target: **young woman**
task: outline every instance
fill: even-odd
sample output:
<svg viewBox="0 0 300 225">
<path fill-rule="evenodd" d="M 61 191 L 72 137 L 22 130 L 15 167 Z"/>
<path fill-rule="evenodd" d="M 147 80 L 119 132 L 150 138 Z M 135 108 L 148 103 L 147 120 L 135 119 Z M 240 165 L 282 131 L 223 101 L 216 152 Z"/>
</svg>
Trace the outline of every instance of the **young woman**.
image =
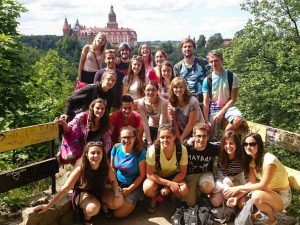
<svg viewBox="0 0 300 225">
<path fill-rule="evenodd" d="M 176 135 L 180 140 L 182 142 L 186 141 L 192 134 L 192 130 L 194 126 L 197 122 L 204 122 L 204 118 L 200 107 L 198 99 L 194 96 L 188 91 L 186 83 L 184 79 L 180 77 L 177 77 L 172 80 L 169 91 L 169 101 L 172 107 L 173 107 L 171 111 L 172 115 L 173 123 L 176 131 Z"/>
<path fill-rule="evenodd" d="M 217 178 L 215 182 L 215 186 L 213 191 L 215 194 L 211 197 L 212 201 L 216 207 L 220 206 L 224 200 L 223 191 L 230 187 L 238 185 L 245 184 L 246 182 L 244 173 L 246 165 L 245 160 L 245 154 L 242 148 L 240 138 L 236 132 L 232 130 L 225 132 L 221 139 L 220 148 L 217 166 L 214 176 Z M 227 204 L 227 206 L 232 207 L 236 204 Z"/>
<path fill-rule="evenodd" d="M 82 151 L 87 142 L 94 141 L 101 141 L 106 144 L 104 144 L 104 148 L 107 153 L 111 148 L 111 131 L 109 126 L 109 122 L 108 112 L 106 109 L 106 101 L 100 98 L 93 100 L 89 107 L 89 110 L 76 115 L 73 120 L 68 123 L 66 121 L 66 117 L 67 116 L 63 115 L 56 120 L 63 128 L 63 138 L 62 143 L 71 136 L 76 138 L 79 142 L 81 146 Z M 74 162 L 79 158 L 74 158 Z"/>
<path fill-rule="evenodd" d="M 158 94 L 158 88 L 159 88 L 157 83 L 153 81 L 149 81 L 145 87 L 145 97 L 138 100 L 137 102 L 138 108 L 138 112 L 139 112 L 141 116 L 145 134 L 147 141 L 148 145 L 151 145 L 157 138 L 157 134 L 159 125 L 166 123 L 168 119 L 167 109 L 168 105 L 166 101 L 161 97 Z"/>
<path fill-rule="evenodd" d="M 160 83 L 161 77 L 161 67 L 162 63 L 166 61 L 167 59 L 167 55 L 165 51 L 161 49 L 158 49 L 155 53 L 155 65 L 156 65 L 153 70 L 152 69 L 150 73 L 149 71 L 149 79 L 158 83 Z"/>
<path fill-rule="evenodd" d="M 100 70 L 101 66 L 104 56 L 104 52 L 107 41 L 106 35 L 103 33 L 99 32 L 95 37 L 93 41 L 92 45 L 85 45 L 82 50 L 82 51 L 78 68 L 78 73 L 77 80 L 88 84 L 92 84 L 94 80 L 95 74 L 98 70 Z"/>
<path fill-rule="evenodd" d="M 96 215 L 97 215 L 100 210 L 101 205 L 105 205 L 110 208 L 114 209 L 120 207 L 123 203 L 123 198 L 119 190 L 115 176 L 107 160 L 103 144 L 100 142 L 89 142 L 85 148 L 83 156 L 69 176 L 66 182 L 58 193 L 50 200 L 48 204 L 40 205 L 34 208 L 34 212 L 43 213 L 60 201 L 69 191 L 72 187 L 74 189 L 72 198 L 73 208 L 81 215 L 85 225 L 92 225 L 91 218 Z M 112 188 L 107 188 L 109 184 Z"/>
<path fill-rule="evenodd" d="M 236 196 L 243 192 L 251 192 L 251 199 L 255 206 L 262 212 L 268 216 L 268 219 L 266 224 L 271 225 L 277 224 L 277 220 L 275 216 L 275 212 L 280 212 L 290 205 L 291 201 L 291 192 L 287 172 L 277 157 L 270 153 L 264 151 L 264 145 L 261 136 L 256 133 L 250 133 L 245 138 L 243 145 L 246 154 L 251 157 L 251 161 L 249 165 L 249 180 L 248 184 L 231 187 L 225 191 L 225 195 L 230 196 Z"/>
<path fill-rule="evenodd" d="M 182 197 L 188 194 L 188 190 L 185 182 L 184 181 L 187 171 L 187 165 L 188 161 L 186 148 L 182 145 L 180 143 L 176 136 L 174 127 L 169 123 L 160 126 L 158 130 L 158 137 L 154 145 L 153 145 L 147 150 L 146 163 L 146 170 L 147 178 L 143 184 L 143 188 L 145 195 L 151 199 L 148 208 L 148 213 L 154 213 L 156 210 L 156 198 L 157 192 L 161 187 L 160 194 L 162 196 L 166 196 L 171 192 L 178 197 Z"/>
<path fill-rule="evenodd" d="M 153 69 L 153 63 L 151 55 L 151 49 L 149 44 L 145 43 L 142 43 L 138 49 L 138 55 L 143 57 L 143 62 L 145 70 L 145 75 L 148 79 L 150 71 L 154 72 Z"/>
<path fill-rule="evenodd" d="M 129 69 L 128 75 L 124 77 L 123 82 L 123 95 L 127 94 L 131 95 L 134 100 L 136 100 L 143 97 L 144 95 L 144 89 L 146 82 L 145 72 L 145 68 L 143 62 L 143 57 L 139 56 L 132 56 L 134 57 L 130 60 Z"/>
<path fill-rule="evenodd" d="M 168 100 L 168 93 L 170 86 L 172 79 L 173 81 L 174 75 L 173 66 L 169 61 L 165 61 L 161 64 L 160 73 L 161 75 L 159 85 L 160 90 L 160 94 L 164 99 Z"/>
<path fill-rule="evenodd" d="M 142 188 L 142 183 L 144 180 L 146 172 L 146 154 L 145 150 L 140 150 L 138 146 L 137 133 L 135 129 L 130 126 L 126 126 L 128 127 L 123 127 L 120 134 L 121 138 L 121 143 L 117 144 L 112 148 L 111 157 L 111 166 L 115 171 L 119 185 L 121 188 L 121 192 L 125 200 L 122 206 L 115 210 L 114 211 L 114 216 L 119 218 L 128 216 L 135 208 L 137 202 L 143 199 L 144 195 Z"/>
</svg>

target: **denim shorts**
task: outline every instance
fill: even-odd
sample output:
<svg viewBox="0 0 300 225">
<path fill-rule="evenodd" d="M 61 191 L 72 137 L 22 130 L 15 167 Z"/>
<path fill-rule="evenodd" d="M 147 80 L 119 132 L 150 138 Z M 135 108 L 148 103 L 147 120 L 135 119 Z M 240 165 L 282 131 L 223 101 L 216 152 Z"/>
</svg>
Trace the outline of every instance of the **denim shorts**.
<svg viewBox="0 0 300 225">
<path fill-rule="evenodd" d="M 142 184 L 141 184 L 129 194 L 125 197 L 125 200 L 130 203 L 133 204 L 139 202 L 137 201 L 142 201 L 144 198 L 144 194 L 142 186 Z"/>
<path fill-rule="evenodd" d="M 286 190 L 276 191 L 280 196 L 283 201 L 284 207 L 285 210 L 291 203 L 291 189 Z"/>
</svg>

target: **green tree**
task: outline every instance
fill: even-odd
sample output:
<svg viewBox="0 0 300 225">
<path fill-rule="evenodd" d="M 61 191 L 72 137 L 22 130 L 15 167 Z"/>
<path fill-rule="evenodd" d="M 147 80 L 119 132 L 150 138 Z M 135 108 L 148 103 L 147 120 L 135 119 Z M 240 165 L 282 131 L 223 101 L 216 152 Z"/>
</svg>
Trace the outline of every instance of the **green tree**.
<svg viewBox="0 0 300 225">
<path fill-rule="evenodd" d="M 0 131 L 9 127 L 16 127 L 22 115 L 22 110 L 24 109 L 24 105 L 27 101 L 26 95 L 26 91 L 23 86 L 23 83 L 29 79 L 27 75 L 23 73 L 23 64 L 22 45 L 15 40 L 18 35 L 18 33 L 16 29 L 18 25 L 17 19 L 20 17 L 20 13 L 27 11 L 21 4 L 11 0 L 2 0 L 0 4 L 0 69 L 0 99 L 1 97 L 0 106 Z"/>
<path fill-rule="evenodd" d="M 72 63 L 76 63 L 79 62 L 81 52 L 81 48 L 78 41 L 77 37 L 69 36 L 65 36 L 56 42 L 56 49 L 59 53 L 59 55 L 67 60 Z"/>
<path fill-rule="evenodd" d="M 207 53 L 206 44 L 206 37 L 204 35 L 200 35 L 199 38 L 196 43 L 197 53 L 199 57 L 206 57 Z"/>
<path fill-rule="evenodd" d="M 296 132 L 300 132 L 300 100 L 299 96 L 300 84 L 300 47 L 298 42 L 297 31 L 293 22 L 288 23 L 282 18 L 289 18 L 288 11 L 283 11 L 278 9 L 278 4 L 288 3 L 285 1 L 247 1 L 242 7 L 254 15 L 253 20 L 249 20 L 243 30 L 237 33 L 230 46 L 224 49 L 227 67 L 238 73 L 241 81 L 238 104 L 247 119 L 268 125 Z M 299 5 L 297 1 L 290 1 L 285 7 L 293 9 Z M 295 13 L 293 18 L 299 18 L 300 12 L 297 15 L 295 10 L 289 10 Z M 274 22 L 268 20 L 274 17 Z M 280 25 L 285 21 L 285 27 Z M 278 21 L 275 19 L 277 14 Z"/>
<path fill-rule="evenodd" d="M 218 49 L 218 48 L 222 47 L 223 43 L 223 38 L 221 34 L 222 33 L 217 33 L 215 34 L 208 39 L 206 46 L 207 51 L 210 51 L 214 49 Z"/>
<path fill-rule="evenodd" d="M 47 54 L 38 61 L 32 66 L 31 81 L 27 84 L 29 92 L 30 97 L 29 112 L 30 121 L 35 124 L 45 122 L 53 121 L 54 118 L 64 112 L 64 107 L 65 101 L 72 91 L 74 87 L 72 83 L 68 78 L 72 65 L 71 65 L 64 59 L 59 56 L 58 52 L 53 50 L 49 50 Z"/>
</svg>

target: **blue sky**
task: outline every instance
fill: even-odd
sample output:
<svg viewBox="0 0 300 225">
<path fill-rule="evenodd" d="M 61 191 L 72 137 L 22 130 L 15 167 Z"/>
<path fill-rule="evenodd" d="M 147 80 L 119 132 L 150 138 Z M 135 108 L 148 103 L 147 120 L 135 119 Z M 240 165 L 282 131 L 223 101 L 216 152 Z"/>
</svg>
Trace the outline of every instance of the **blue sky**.
<svg viewBox="0 0 300 225">
<path fill-rule="evenodd" d="M 105 27 L 108 20 L 108 14 L 112 4 L 117 17 L 117 21 L 120 27 L 133 28 L 137 33 L 138 37 L 138 41 L 168 40 L 180 40 L 188 36 L 194 37 L 198 38 L 200 34 L 204 34 L 207 38 L 216 33 L 221 33 L 224 38 L 232 38 L 235 33 L 244 27 L 250 15 L 246 12 L 240 9 L 240 4 L 242 0 L 141 0 L 103 0 L 99 1 L 93 0 L 20 0 L 28 10 L 28 12 L 21 14 L 19 30 L 21 34 L 31 35 L 40 35 L 45 34 L 62 35 L 62 28 L 65 16 L 70 24 L 74 24 L 78 17 L 80 24 L 90 27 Z"/>
</svg>

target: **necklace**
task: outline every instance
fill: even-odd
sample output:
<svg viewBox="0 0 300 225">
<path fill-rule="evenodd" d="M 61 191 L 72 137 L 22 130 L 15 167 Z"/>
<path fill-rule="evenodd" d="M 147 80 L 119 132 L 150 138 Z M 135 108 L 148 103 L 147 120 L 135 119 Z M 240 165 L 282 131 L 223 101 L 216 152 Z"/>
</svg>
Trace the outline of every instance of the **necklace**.
<svg viewBox="0 0 300 225">
<path fill-rule="evenodd" d="M 159 112 L 158 111 L 157 103 L 152 103 L 148 102 L 146 105 L 145 98 L 143 104 L 144 104 L 145 110 L 149 115 L 155 115 Z"/>
</svg>

